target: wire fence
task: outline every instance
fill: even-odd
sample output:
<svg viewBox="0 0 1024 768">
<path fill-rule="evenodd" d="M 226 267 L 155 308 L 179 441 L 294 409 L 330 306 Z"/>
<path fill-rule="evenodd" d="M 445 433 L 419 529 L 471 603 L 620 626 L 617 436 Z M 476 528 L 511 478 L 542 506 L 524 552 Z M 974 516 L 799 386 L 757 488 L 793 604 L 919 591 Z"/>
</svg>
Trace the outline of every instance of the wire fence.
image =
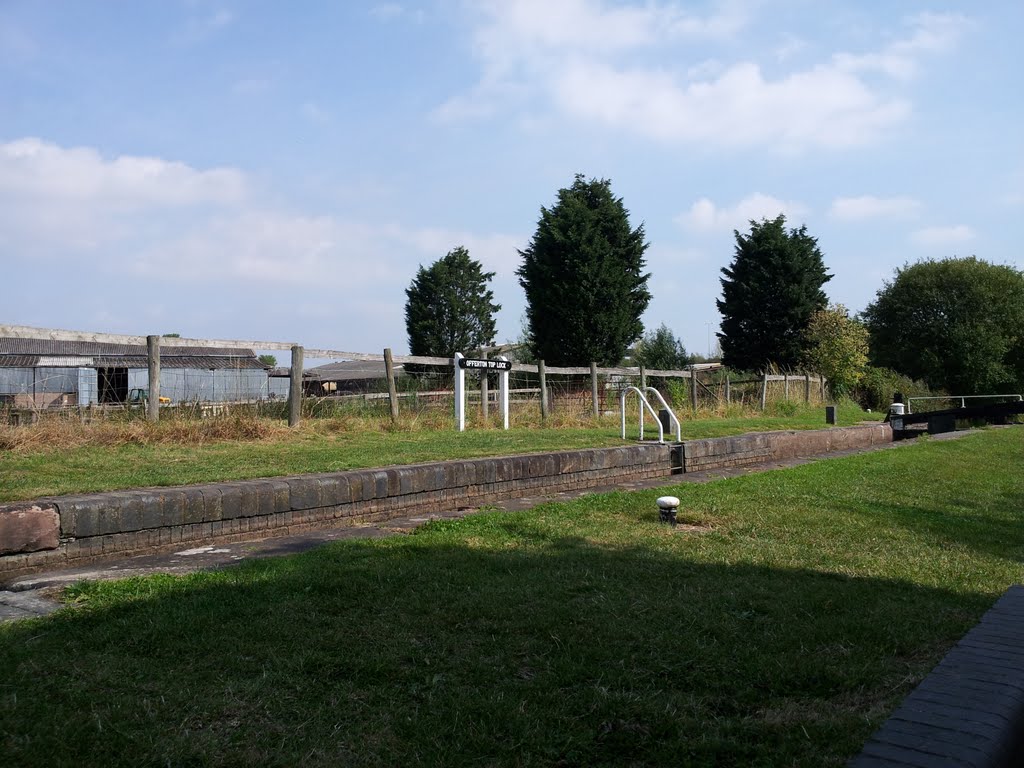
<svg viewBox="0 0 1024 768">
<path fill-rule="evenodd" d="M 34 420 L 41 412 L 62 412 L 85 419 L 151 414 L 150 397 L 156 397 L 157 412 L 169 416 L 209 416 L 237 410 L 296 421 L 303 417 L 318 418 L 349 414 L 377 417 L 437 418 L 454 413 L 454 366 L 449 358 L 421 357 L 311 349 L 280 342 L 136 337 L 0 325 L 0 407 L 8 413 L 7 421 Z M 774 402 L 819 404 L 827 398 L 824 379 L 807 373 L 738 374 L 713 363 L 671 371 L 645 370 L 639 367 L 546 368 L 542 363 L 514 363 L 508 375 L 512 421 L 577 420 L 619 415 L 621 391 L 629 387 L 653 386 L 682 418 L 689 413 L 736 408 L 763 408 Z M 466 370 L 467 415 L 479 424 L 497 417 L 499 374 Z M 292 366 L 272 369 L 257 363 L 254 349 L 291 352 Z M 62 358 L 5 354 L 4 341 L 17 340 L 22 352 L 36 344 L 42 353 L 59 343 Z M 156 362 L 163 356 L 166 363 L 159 367 L 158 388 L 150 385 L 145 346 L 156 338 Z M 208 355 L 181 356 L 185 349 L 248 351 L 245 359 Z M 122 345 L 133 357 L 99 358 L 95 352 L 103 345 Z M 303 358 L 334 361 L 304 369 Z M 49 361 L 61 362 L 60 366 L 40 364 Z"/>
</svg>

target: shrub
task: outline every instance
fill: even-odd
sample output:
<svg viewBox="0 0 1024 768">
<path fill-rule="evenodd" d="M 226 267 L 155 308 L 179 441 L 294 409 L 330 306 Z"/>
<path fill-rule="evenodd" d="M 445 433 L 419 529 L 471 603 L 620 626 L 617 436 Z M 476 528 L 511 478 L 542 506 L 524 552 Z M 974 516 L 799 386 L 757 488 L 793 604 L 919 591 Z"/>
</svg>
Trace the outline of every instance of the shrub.
<svg viewBox="0 0 1024 768">
<path fill-rule="evenodd" d="M 886 368 L 867 366 L 864 370 L 864 376 L 851 393 L 854 398 L 862 407 L 877 410 L 886 410 L 892 402 L 894 393 L 899 392 L 906 397 L 931 396 L 944 393 L 931 391 L 923 382 L 917 381 Z"/>
</svg>

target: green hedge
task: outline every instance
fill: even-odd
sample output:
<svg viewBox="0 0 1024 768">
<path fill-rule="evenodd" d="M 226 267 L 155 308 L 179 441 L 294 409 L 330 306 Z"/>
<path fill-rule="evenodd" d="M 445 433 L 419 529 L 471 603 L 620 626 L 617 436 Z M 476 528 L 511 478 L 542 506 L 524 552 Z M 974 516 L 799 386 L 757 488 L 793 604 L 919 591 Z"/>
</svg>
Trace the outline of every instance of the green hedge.
<svg viewBox="0 0 1024 768">
<path fill-rule="evenodd" d="M 917 381 L 886 368 L 866 366 L 864 377 L 853 390 L 852 396 L 862 407 L 877 410 L 887 409 L 892 402 L 894 393 L 899 392 L 908 397 L 943 395 L 944 392 L 932 392 L 924 382 Z"/>
</svg>

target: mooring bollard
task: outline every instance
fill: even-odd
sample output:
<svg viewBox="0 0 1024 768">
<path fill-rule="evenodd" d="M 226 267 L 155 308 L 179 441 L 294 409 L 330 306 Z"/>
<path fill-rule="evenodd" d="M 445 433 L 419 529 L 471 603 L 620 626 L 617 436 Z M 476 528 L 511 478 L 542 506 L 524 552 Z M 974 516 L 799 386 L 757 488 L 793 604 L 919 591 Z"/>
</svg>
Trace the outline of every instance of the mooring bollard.
<svg viewBox="0 0 1024 768">
<path fill-rule="evenodd" d="M 680 501 L 677 497 L 669 496 L 658 497 L 657 502 L 659 509 L 660 522 L 676 525 L 676 513 L 680 505 Z"/>
</svg>

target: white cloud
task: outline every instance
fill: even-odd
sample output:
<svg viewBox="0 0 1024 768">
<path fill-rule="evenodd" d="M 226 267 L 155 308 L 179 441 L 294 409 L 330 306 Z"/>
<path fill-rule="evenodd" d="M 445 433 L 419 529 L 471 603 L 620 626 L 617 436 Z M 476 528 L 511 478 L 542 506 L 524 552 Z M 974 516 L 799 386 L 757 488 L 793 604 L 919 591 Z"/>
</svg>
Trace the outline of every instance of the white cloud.
<svg viewBox="0 0 1024 768">
<path fill-rule="evenodd" d="M 104 159 L 94 148 L 66 148 L 34 138 L 27 138 L 0 145 L 0 193 L 4 198 L 76 204 L 102 209 L 132 210 L 154 206 L 182 206 L 211 203 L 224 205 L 240 201 L 246 194 L 246 181 L 243 174 L 232 168 L 216 168 L 204 171 L 197 170 L 183 163 L 142 156 L 120 156 L 111 160 Z"/>
<path fill-rule="evenodd" d="M 480 82 L 468 92 L 455 95 L 435 110 L 435 118 L 452 121 L 470 117 L 489 117 L 502 107 L 509 108 L 509 96 L 519 97 L 545 88 L 544 82 L 561 68 L 567 58 L 578 56 L 602 58 L 659 44 L 671 44 L 687 38 L 723 38 L 733 34 L 746 23 L 747 15 L 738 3 L 726 3 L 719 13 L 704 17 L 688 14 L 676 3 L 651 3 L 641 6 L 611 6 L 599 0 L 560 0 L 556 4 L 544 0 L 489 0 L 477 6 L 473 43 L 474 51 L 482 66 Z"/>
<path fill-rule="evenodd" d="M 845 53 L 836 54 L 833 59 L 837 68 L 849 72 L 875 72 L 902 80 L 910 79 L 918 73 L 922 55 L 945 52 L 954 45 L 969 22 L 966 18 L 958 14 L 920 14 L 909 20 L 914 28 L 910 36 L 892 43 L 879 52 L 858 55 Z"/>
<path fill-rule="evenodd" d="M 560 0 L 556 4 L 546 0 L 490 0 L 480 6 L 485 18 L 475 34 L 475 49 L 489 68 L 495 70 L 516 66 L 535 55 L 549 53 L 584 52 L 603 53 L 633 49 L 650 45 L 658 41 L 729 36 L 745 24 L 746 16 L 737 6 L 728 7 L 713 16 L 701 17 L 686 13 L 678 3 L 649 3 L 638 6 L 611 5 L 597 0 Z"/>
<path fill-rule="evenodd" d="M 967 225 L 956 225 L 954 226 L 938 226 L 919 229 L 911 233 L 910 239 L 914 244 L 926 247 L 940 247 L 953 246 L 967 242 L 975 238 L 975 232 Z"/>
<path fill-rule="evenodd" d="M 911 113 L 909 100 L 869 81 L 868 74 L 880 73 L 897 80 L 912 76 L 924 55 L 947 50 L 966 21 L 960 16 L 921 16 L 913 18 L 909 35 L 874 52 L 859 54 L 838 53 L 816 66 L 768 77 L 756 61 L 721 62 L 702 58 L 687 63 L 681 41 L 731 37 L 750 22 L 746 12 L 737 4 L 723 4 L 716 13 L 702 18 L 688 14 L 676 3 L 613 6 L 593 0 L 568 0 L 555 4 L 540 0 L 505 0 L 486 3 L 475 36 L 475 50 L 483 69 L 479 83 L 468 92 L 455 95 L 435 112 L 441 120 L 490 115 L 526 102 L 579 119 L 667 142 L 701 142 L 713 145 L 748 146 L 767 144 L 790 150 L 811 146 L 842 147 L 870 143 Z M 674 66 L 655 68 L 642 57 L 656 47 L 672 46 Z M 511 90 L 526 96 L 511 102 L 500 95 Z"/>
<path fill-rule="evenodd" d="M 400 223 L 373 225 L 328 214 L 312 215 L 271 206 L 259 200 L 242 172 L 228 167 L 201 171 L 185 164 L 152 157 L 123 156 L 107 160 L 91 147 L 67 148 L 32 138 L 0 145 L 0 247 L 25 259 L 44 254 L 53 262 L 78 262 L 83 251 L 89 252 L 91 268 L 97 272 L 158 278 L 163 282 L 193 282 L 199 274 L 205 280 L 300 286 L 310 290 L 343 289 L 368 298 L 392 293 L 410 280 L 418 263 L 430 263 L 461 244 L 489 270 L 510 274 L 518 263 L 517 249 L 526 238 L 453 229 L 408 227 Z"/>
<path fill-rule="evenodd" d="M 730 208 L 717 207 L 710 199 L 703 198 L 694 203 L 688 211 L 676 217 L 676 222 L 688 229 L 701 232 L 727 231 L 733 229 L 744 230 L 751 220 L 773 219 L 782 213 L 790 221 L 806 214 L 807 208 L 799 203 L 780 199 L 759 193 L 754 193 Z"/>
<path fill-rule="evenodd" d="M 796 73 L 780 80 L 767 81 L 757 65 L 750 63 L 735 64 L 714 80 L 685 85 L 669 72 L 638 69 L 624 70 L 582 62 L 569 63 L 553 85 L 558 101 L 577 117 L 594 120 L 634 133 L 667 141 L 689 141 L 736 146 L 748 146 L 769 142 L 785 150 L 812 144 L 835 147 L 855 145 L 871 139 L 907 115 L 910 107 L 900 100 L 877 97 L 856 78 L 833 69 L 822 68 Z"/>
<path fill-rule="evenodd" d="M 837 198 L 832 203 L 829 214 L 832 218 L 849 221 L 857 221 L 876 218 L 904 218 L 913 216 L 921 212 L 922 206 L 918 200 L 904 196 L 884 198 L 866 195 L 865 196 Z"/>
<path fill-rule="evenodd" d="M 151 227 L 154 215 L 160 220 L 195 209 L 220 208 L 242 204 L 250 193 L 245 175 L 234 168 L 196 169 L 183 163 L 153 157 L 121 156 L 107 160 L 95 149 L 86 147 L 66 148 L 35 138 L 26 138 L 0 145 L 0 242 L 25 254 L 50 249 L 57 251 L 94 249 L 129 236 L 143 220 Z"/>
</svg>

